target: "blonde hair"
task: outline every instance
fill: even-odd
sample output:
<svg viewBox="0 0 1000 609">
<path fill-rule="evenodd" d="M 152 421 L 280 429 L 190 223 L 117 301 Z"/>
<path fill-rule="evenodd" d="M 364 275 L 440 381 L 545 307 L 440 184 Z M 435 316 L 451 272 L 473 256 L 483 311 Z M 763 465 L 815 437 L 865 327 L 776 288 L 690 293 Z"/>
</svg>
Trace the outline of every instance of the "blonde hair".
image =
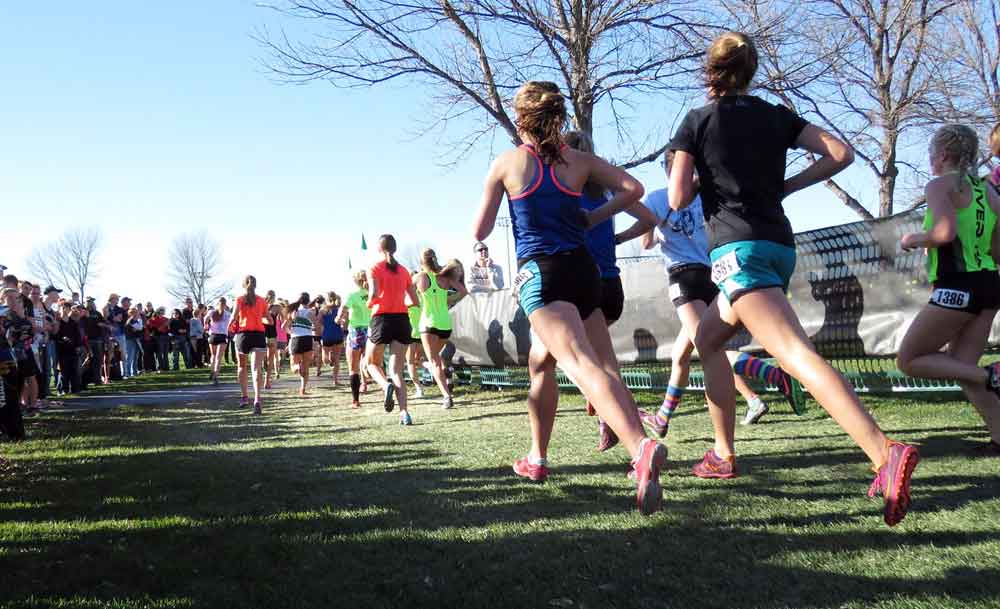
<svg viewBox="0 0 1000 609">
<path fill-rule="evenodd" d="M 520 88 L 514 97 L 514 108 L 516 116 L 516 125 L 521 132 L 529 136 L 535 143 L 536 151 L 544 164 L 565 163 L 561 153 L 562 139 L 561 135 L 567 119 L 565 99 L 555 83 L 544 81 L 529 81 Z"/>
<path fill-rule="evenodd" d="M 464 281 L 464 265 L 457 259 L 450 259 L 447 263 L 439 272 L 439 276 L 444 276 L 456 281 Z"/>
<path fill-rule="evenodd" d="M 991 130 L 988 141 L 991 153 L 994 157 L 1000 156 L 1000 122 Z"/>
<path fill-rule="evenodd" d="M 421 266 L 424 271 L 436 274 L 441 273 L 441 267 L 437 259 L 435 251 L 430 248 L 425 248 L 421 253 Z"/>
<path fill-rule="evenodd" d="M 975 131 L 966 125 L 956 124 L 950 124 L 940 127 L 932 136 L 930 145 L 932 152 L 939 152 L 954 164 L 957 175 L 956 187 L 960 188 L 966 176 L 974 174 L 978 153 L 978 137 Z"/>
<path fill-rule="evenodd" d="M 358 271 L 353 274 L 353 279 L 357 287 L 367 289 L 367 277 L 365 271 Z"/>
<path fill-rule="evenodd" d="M 752 39 L 746 34 L 739 32 L 725 32 L 713 40 L 706 53 L 703 79 L 712 96 L 716 97 L 743 92 L 748 88 L 758 68 L 758 54 Z"/>
<path fill-rule="evenodd" d="M 574 149 L 591 154 L 595 153 L 593 141 L 591 136 L 584 132 L 576 130 L 572 130 L 567 132 L 564 137 L 566 145 Z M 603 197 L 604 193 L 604 189 L 600 184 L 588 180 L 583 189 L 584 193 L 591 199 L 599 199 Z"/>
</svg>

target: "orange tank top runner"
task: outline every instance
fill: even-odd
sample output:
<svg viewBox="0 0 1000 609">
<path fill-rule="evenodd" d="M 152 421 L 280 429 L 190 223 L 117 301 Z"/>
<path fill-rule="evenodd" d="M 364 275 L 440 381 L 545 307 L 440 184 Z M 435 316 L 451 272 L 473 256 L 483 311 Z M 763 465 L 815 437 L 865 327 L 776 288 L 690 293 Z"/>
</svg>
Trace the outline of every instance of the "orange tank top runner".
<svg viewBox="0 0 1000 609">
<path fill-rule="evenodd" d="M 246 303 L 244 297 L 240 295 L 236 302 L 236 319 L 238 332 L 264 332 L 265 328 L 262 320 L 268 313 L 269 306 L 267 302 L 264 298 L 257 296 L 253 305 Z"/>
<path fill-rule="evenodd" d="M 404 300 L 408 289 L 412 284 L 410 273 L 404 266 L 397 264 L 395 273 L 389 270 L 387 262 L 383 261 L 373 266 L 370 272 L 376 284 L 377 293 L 372 294 L 369 303 L 373 315 L 398 314 L 406 314 L 408 310 Z"/>
</svg>

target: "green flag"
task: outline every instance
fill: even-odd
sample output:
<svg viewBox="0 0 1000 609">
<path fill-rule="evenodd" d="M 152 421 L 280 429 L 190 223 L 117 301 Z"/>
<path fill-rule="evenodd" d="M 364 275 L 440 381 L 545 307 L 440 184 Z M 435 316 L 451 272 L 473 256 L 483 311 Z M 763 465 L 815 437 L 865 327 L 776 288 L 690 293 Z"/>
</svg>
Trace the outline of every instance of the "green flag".
<svg viewBox="0 0 1000 609">
<path fill-rule="evenodd" d="M 360 249 L 364 251 L 368 250 L 367 249 L 367 246 L 364 235 L 362 234 L 361 248 Z"/>
<path fill-rule="evenodd" d="M 350 270 L 352 269 L 352 265 L 350 257 L 348 257 L 348 269 Z"/>
</svg>

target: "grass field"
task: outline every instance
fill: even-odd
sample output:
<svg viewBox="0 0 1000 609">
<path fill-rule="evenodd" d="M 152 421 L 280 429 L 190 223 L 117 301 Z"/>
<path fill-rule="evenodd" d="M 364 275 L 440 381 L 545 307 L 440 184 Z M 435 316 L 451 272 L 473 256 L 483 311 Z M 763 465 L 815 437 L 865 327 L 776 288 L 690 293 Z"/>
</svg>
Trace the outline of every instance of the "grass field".
<svg viewBox="0 0 1000 609">
<path fill-rule="evenodd" d="M 690 477 L 689 468 L 707 448 L 711 429 L 699 394 L 687 396 L 670 434 L 671 464 L 665 480 L 665 512 L 646 519 L 636 513 L 623 450 L 596 454 L 596 419 L 585 417 L 580 396 L 565 396 L 550 456 L 554 472 L 545 485 L 529 484 L 513 476 L 509 464 L 528 448 L 523 392 L 462 392 L 455 411 L 440 411 L 437 398 L 416 402 L 416 426 L 400 429 L 395 415 L 385 415 L 373 391 L 361 413 L 348 410 L 348 392 L 317 388 L 314 398 L 299 401 L 286 386 L 265 401 L 265 417 L 253 418 L 229 401 L 47 414 L 29 421 L 30 442 L 0 445 L 0 608 L 251 607 L 255 608 L 508 607 L 960 608 L 1000 607 L 1000 461 L 967 458 L 968 442 L 986 439 L 971 406 L 961 402 L 871 398 L 876 417 L 895 437 L 921 444 L 924 459 L 916 474 L 913 512 L 900 526 L 890 530 L 881 521 L 881 502 L 864 496 L 871 478 L 863 456 L 816 407 L 799 419 L 778 402 L 759 426 L 738 429 L 743 477 L 730 481 L 705 481 Z M 653 405 L 659 396 L 640 394 L 642 404 Z"/>
</svg>

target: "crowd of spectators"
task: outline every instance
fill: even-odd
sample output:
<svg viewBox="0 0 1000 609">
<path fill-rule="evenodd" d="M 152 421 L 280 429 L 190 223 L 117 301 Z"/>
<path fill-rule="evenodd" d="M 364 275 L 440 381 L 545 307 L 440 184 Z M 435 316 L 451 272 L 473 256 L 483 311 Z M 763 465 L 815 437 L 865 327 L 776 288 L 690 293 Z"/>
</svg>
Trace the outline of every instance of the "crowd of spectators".
<svg viewBox="0 0 1000 609">
<path fill-rule="evenodd" d="M 206 367 L 208 363 L 207 307 L 188 298 L 182 308 L 172 310 L 168 318 L 165 307 L 154 308 L 150 301 L 144 305 L 112 292 L 101 307 L 93 297 L 82 299 L 75 291 L 66 299 L 61 289 L 51 285 L 44 287 L 3 272 L 7 269 L 0 264 L 3 286 L 0 295 L 0 370 L 0 435 L 19 440 L 24 436 L 22 418 L 46 409 L 50 397 L 85 392 L 93 385 L 103 385 L 144 374 L 158 374 L 173 369 Z M 235 361 L 235 355 L 229 349 L 224 354 L 226 362 Z"/>
</svg>

